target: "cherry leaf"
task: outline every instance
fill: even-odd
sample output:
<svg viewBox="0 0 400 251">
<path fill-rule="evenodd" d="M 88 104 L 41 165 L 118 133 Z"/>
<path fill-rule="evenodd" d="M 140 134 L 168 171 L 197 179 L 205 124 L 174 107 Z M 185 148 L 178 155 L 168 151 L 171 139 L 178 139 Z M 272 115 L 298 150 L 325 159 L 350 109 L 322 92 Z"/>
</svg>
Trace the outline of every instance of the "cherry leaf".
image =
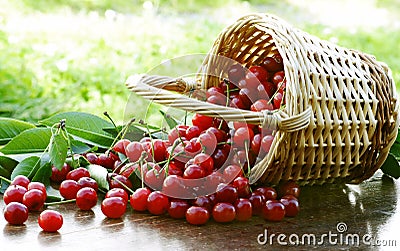
<svg viewBox="0 0 400 251">
<path fill-rule="evenodd" d="M 50 141 L 51 135 L 51 128 L 32 128 L 22 132 L 16 136 L 2 148 L 1 147 L 0 151 L 5 154 L 20 154 L 29 153 L 44 152 L 48 145 Z"/>
<path fill-rule="evenodd" d="M 59 170 L 61 170 L 65 162 L 67 155 L 68 147 L 68 143 L 67 141 L 62 134 L 58 133 L 52 135 L 50 142 L 49 152 L 50 158 L 50 162 Z"/>
<path fill-rule="evenodd" d="M 381 170 L 382 170 L 384 174 L 388 175 L 396 179 L 398 179 L 400 176 L 400 166 L 398 161 L 394 155 L 390 153 L 387 158 L 383 165 L 381 166 Z"/>
<path fill-rule="evenodd" d="M 8 118 L 0 118 L 0 145 L 6 144 L 7 143 L 13 138 L 22 132 L 28 129 L 34 128 L 36 127 L 32 124 L 22 121 L 14 119 Z"/>
<path fill-rule="evenodd" d="M 108 173 L 107 169 L 99 165 L 91 164 L 86 167 L 87 168 L 89 172 L 91 177 L 98 183 L 100 189 L 102 189 L 108 191 L 109 189 L 109 184 L 107 179 Z"/>
<path fill-rule="evenodd" d="M 41 124 L 48 126 L 52 126 L 60 121 L 65 119 L 65 127 L 69 133 L 76 139 L 83 142 L 98 146 L 104 148 L 110 147 L 114 139 L 111 134 L 103 130 L 103 128 L 108 128 L 113 126 L 111 123 L 99 117 L 92 114 L 80 112 L 65 112 L 53 116 L 44 120 L 40 121 Z"/>
</svg>

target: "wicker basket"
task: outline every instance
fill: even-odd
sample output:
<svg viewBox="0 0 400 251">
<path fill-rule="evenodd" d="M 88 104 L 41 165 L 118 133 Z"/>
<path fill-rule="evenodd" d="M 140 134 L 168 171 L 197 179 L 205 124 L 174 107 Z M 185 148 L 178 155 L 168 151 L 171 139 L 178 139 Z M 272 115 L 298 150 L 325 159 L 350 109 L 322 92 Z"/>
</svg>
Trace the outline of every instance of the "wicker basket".
<svg viewBox="0 0 400 251">
<path fill-rule="evenodd" d="M 243 121 L 278 130 L 269 154 L 253 167 L 250 178 L 250 183 L 276 184 L 281 181 L 292 180 L 305 184 L 333 182 L 358 183 L 372 176 L 385 160 L 397 134 L 399 123 L 398 111 L 399 107 L 395 85 L 388 67 L 371 56 L 361 52 L 340 47 L 329 42 L 321 40 L 305 32 L 294 28 L 283 20 L 268 14 L 252 14 L 241 18 L 221 32 L 200 68 L 198 77 L 194 83 L 168 77 L 141 75 L 128 78 L 126 85 L 132 91 L 150 100 L 169 106 L 206 115 L 223 118 L 228 121 Z M 230 58 L 248 67 L 259 64 L 262 59 L 277 52 L 283 57 L 285 76 L 287 82 L 285 98 L 286 107 L 276 112 L 252 112 L 210 104 L 180 94 L 195 88 L 204 89 L 218 85 L 221 79 L 226 76 L 227 60 L 219 60 L 224 57 Z"/>
</svg>

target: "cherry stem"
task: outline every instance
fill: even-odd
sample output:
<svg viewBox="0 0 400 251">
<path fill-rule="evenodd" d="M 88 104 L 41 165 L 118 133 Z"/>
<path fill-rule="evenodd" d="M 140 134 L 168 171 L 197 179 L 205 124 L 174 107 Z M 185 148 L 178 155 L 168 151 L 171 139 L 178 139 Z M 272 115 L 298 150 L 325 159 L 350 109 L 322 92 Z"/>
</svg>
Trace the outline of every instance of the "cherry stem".
<svg viewBox="0 0 400 251">
<path fill-rule="evenodd" d="M 106 110 L 103 114 L 110 120 L 116 130 L 118 131 L 117 127 L 110 115 L 109 115 L 107 111 Z"/>
<path fill-rule="evenodd" d="M 44 203 L 45 206 L 60 205 L 68 203 L 74 202 L 77 200 L 75 199 L 72 199 L 68 200 L 64 200 L 53 202 Z"/>
<path fill-rule="evenodd" d="M 3 180 L 8 183 L 11 184 L 12 181 L 6 178 L 7 177 L 0 176 L 0 180 Z"/>
<path fill-rule="evenodd" d="M 245 150 L 247 163 L 247 169 L 248 167 L 247 174 L 249 177 L 250 173 L 250 166 L 249 155 L 248 146 L 248 142 L 246 139 L 244 142 L 245 146 Z"/>
<path fill-rule="evenodd" d="M 134 193 L 134 191 L 123 183 L 123 182 L 120 181 L 114 177 L 112 177 L 112 179 L 121 185 L 131 193 Z"/>
</svg>

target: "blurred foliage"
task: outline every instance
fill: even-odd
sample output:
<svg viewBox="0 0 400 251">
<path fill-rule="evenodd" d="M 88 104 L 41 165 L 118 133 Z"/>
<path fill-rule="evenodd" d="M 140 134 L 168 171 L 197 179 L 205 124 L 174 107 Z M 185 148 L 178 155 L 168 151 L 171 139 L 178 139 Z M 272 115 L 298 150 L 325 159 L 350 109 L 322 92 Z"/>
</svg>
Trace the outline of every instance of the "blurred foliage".
<svg viewBox="0 0 400 251">
<path fill-rule="evenodd" d="M 170 1 L 162 0 L 146 1 L 138 0 L 28 0 L 14 1 L 0 0 L 0 91 L 0 116 L 12 117 L 35 122 L 60 111 L 81 111 L 101 115 L 105 110 L 117 121 L 124 120 L 125 109 L 129 99 L 129 107 L 133 107 L 135 117 L 144 117 L 148 103 L 126 90 L 124 83 L 129 75 L 148 71 L 165 60 L 193 53 L 207 53 L 219 32 L 238 17 L 250 12 L 270 12 L 282 17 L 296 26 L 324 39 L 332 40 L 343 46 L 360 50 L 375 55 L 378 59 L 387 63 L 392 69 L 396 82 L 400 84 L 400 34 L 398 26 L 363 29 L 351 29 L 329 26 L 316 22 L 307 10 L 289 3 L 290 1 L 233 0 L 195 1 L 174 0 Z M 400 14 L 400 9 L 396 0 L 378 0 L 377 5 L 382 8 L 387 8 L 394 15 Z M 154 114 L 154 123 L 157 123 L 159 106 L 151 105 L 149 109 L 150 115 Z"/>
</svg>

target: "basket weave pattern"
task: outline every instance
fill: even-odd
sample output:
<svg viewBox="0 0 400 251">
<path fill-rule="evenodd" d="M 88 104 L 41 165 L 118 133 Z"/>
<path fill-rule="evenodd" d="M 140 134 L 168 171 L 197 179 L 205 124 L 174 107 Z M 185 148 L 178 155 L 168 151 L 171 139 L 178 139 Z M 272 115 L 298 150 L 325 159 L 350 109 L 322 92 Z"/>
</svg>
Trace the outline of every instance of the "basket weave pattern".
<svg viewBox="0 0 400 251">
<path fill-rule="evenodd" d="M 305 184 L 332 182 L 358 183 L 372 176 L 385 160 L 396 137 L 399 123 L 397 94 L 390 70 L 384 63 L 379 62 L 372 56 L 354 50 L 346 49 L 294 28 L 283 20 L 269 14 L 255 14 L 241 18 L 221 32 L 200 68 L 196 84 L 187 83 L 182 80 L 155 76 L 130 77 L 126 83 L 128 88 L 139 95 L 159 103 L 202 114 L 222 118 L 229 121 L 244 121 L 277 130 L 270 153 L 253 167 L 250 178 L 251 183 L 262 183 L 275 184 L 284 180 L 293 180 Z M 259 65 L 264 58 L 278 53 L 282 56 L 287 84 L 285 97 L 286 106 L 276 113 L 246 111 L 210 104 L 172 92 L 184 92 L 193 88 L 206 89 L 212 86 L 218 86 L 222 78 L 227 78 L 228 61 L 220 60 L 224 57 L 232 59 L 246 66 Z"/>
</svg>

